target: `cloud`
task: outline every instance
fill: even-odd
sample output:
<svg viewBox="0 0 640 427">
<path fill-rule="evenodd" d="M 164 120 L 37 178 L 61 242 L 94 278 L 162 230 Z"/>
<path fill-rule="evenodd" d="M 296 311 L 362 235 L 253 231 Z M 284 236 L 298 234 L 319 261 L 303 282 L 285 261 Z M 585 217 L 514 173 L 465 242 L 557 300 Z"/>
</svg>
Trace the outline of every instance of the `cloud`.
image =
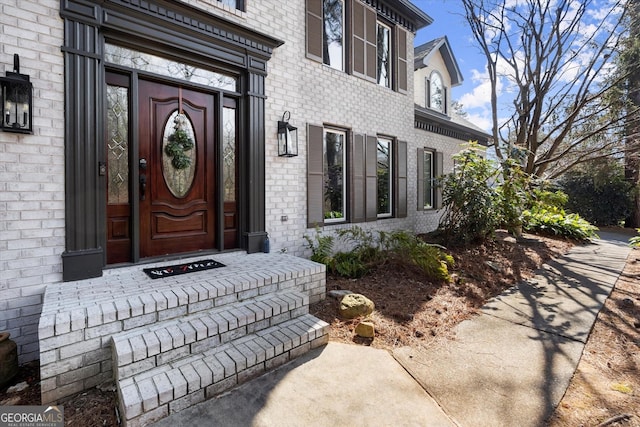
<svg viewBox="0 0 640 427">
<path fill-rule="evenodd" d="M 484 111 L 481 113 L 468 113 L 466 119 L 467 120 L 485 131 L 491 133 L 492 126 L 492 122 L 491 118 L 490 111 Z"/>
</svg>

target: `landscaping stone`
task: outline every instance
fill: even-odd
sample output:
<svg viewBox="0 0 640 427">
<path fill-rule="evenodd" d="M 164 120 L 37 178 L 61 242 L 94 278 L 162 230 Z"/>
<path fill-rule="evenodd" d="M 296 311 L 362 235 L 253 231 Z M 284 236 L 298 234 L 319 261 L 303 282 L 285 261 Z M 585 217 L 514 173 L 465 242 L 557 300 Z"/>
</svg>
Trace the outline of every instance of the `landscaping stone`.
<svg viewBox="0 0 640 427">
<path fill-rule="evenodd" d="M 339 306 L 339 315 L 345 318 L 350 319 L 362 316 L 366 316 L 372 313 L 375 306 L 373 302 L 362 294 L 348 294 L 343 297 Z"/>
<path fill-rule="evenodd" d="M 371 322 L 361 322 L 356 326 L 355 333 L 359 336 L 365 338 L 374 338 L 375 334 L 375 328 L 373 323 Z"/>
<path fill-rule="evenodd" d="M 21 382 L 17 384 L 8 388 L 6 392 L 8 394 L 17 393 L 15 392 L 20 392 L 28 388 L 29 386 L 27 382 Z"/>
</svg>

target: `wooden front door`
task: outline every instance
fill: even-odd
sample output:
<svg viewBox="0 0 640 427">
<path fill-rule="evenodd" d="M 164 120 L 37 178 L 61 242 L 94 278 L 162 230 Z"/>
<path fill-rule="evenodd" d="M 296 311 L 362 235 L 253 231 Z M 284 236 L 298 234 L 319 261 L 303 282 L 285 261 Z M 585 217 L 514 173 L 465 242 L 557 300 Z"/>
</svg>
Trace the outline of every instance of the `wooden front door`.
<svg viewBox="0 0 640 427">
<path fill-rule="evenodd" d="M 139 166 L 140 258 L 215 248 L 215 214 L 216 187 L 215 178 L 216 152 L 215 147 L 216 99 L 214 95 L 190 89 L 140 79 L 139 88 L 138 130 L 139 144 Z"/>
</svg>

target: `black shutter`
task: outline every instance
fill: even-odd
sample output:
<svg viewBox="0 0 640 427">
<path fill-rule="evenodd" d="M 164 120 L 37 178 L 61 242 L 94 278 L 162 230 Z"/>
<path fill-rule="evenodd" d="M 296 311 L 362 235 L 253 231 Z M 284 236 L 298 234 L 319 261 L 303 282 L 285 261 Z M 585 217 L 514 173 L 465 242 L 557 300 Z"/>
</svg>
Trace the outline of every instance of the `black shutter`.
<svg viewBox="0 0 640 427">
<path fill-rule="evenodd" d="M 407 217 L 407 141 L 397 141 L 395 148 L 395 208 L 397 218 L 403 218 Z"/>
<path fill-rule="evenodd" d="M 308 187 L 307 192 L 307 222 L 309 228 L 322 225 L 324 221 L 323 203 L 324 199 L 324 179 L 323 172 L 324 168 L 323 153 L 323 127 L 308 124 L 307 129 L 308 146 L 307 149 L 307 183 Z"/>
<path fill-rule="evenodd" d="M 442 208 L 442 190 L 441 179 L 443 175 L 443 152 L 435 152 L 435 177 L 437 178 L 435 190 L 434 194 L 435 198 L 434 203 L 434 208 L 438 209 Z"/>
<path fill-rule="evenodd" d="M 366 79 L 373 81 L 377 81 L 377 13 L 372 9 L 365 6 L 365 23 L 366 45 L 366 52 L 365 56 L 366 68 Z"/>
<path fill-rule="evenodd" d="M 397 26 L 397 46 L 396 50 L 397 54 L 397 90 L 402 93 L 407 93 L 408 81 L 407 73 L 408 69 L 407 64 L 407 32 Z"/>
<path fill-rule="evenodd" d="M 365 77 L 365 9 L 364 5 L 357 0 L 353 0 L 352 5 L 352 74 L 361 77 Z"/>
<path fill-rule="evenodd" d="M 376 81 L 377 53 L 377 23 L 376 12 L 372 9 L 366 6 L 358 0 L 352 0 L 352 42 L 351 46 L 352 56 L 352 74 L 372 81 Z"/>
<path fill-rule="evenodd" d="M 417 151 L 417 211 L 423 211 L 424 209 L 424 160 L 424 148 L 418 148 Z"/>
<path fill-rule="evenodd" d="M 323 62 L 323 0 L 306 0 L 306 56 L 311 59 L 319 62 Z"/>
<path fill-rule="evenodd" d="M 366 177 L 365 182 L 366 192 L 365 190 L 366 218 L 367 221 L 373 221 L 377 220 L 377 136 L 366 136 L 365 159 L 365 173 Z"/>
<path fill-rule="evenodd" d="M 365 171 L 365 137 L 361 134 L 355 134 L 351 145 L 350 162 L 350 167 L 349 169 L 351 184 L 349 191 L 350 195 L 350 213 L 349 217 L 352 222 L 362 222 L 366 221 L 366 188 L 365 184 L 366 180 Z"/>
</svg>

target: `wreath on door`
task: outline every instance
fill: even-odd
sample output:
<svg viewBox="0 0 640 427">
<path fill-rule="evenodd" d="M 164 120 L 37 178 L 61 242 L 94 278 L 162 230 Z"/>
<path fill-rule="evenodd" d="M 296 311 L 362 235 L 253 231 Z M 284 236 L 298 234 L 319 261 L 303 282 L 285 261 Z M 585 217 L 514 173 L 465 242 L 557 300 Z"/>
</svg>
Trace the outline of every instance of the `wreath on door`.
<svg viewBox="0 0 640 427">
<path fill-rule="evenodd" d="M 183 113 L 179 113 L 174 120 L 174 132 L 168 136 L 168 142 L 165 147 L 165 153 L 172 158 L 171 162 L 174 168 L 179 169 L 185 169 L 191 165 L 191 157 L 186 153 L 194 147 L 194 142 L 185 129 L 185 126 L 187 118 Z"/>
</svg>

